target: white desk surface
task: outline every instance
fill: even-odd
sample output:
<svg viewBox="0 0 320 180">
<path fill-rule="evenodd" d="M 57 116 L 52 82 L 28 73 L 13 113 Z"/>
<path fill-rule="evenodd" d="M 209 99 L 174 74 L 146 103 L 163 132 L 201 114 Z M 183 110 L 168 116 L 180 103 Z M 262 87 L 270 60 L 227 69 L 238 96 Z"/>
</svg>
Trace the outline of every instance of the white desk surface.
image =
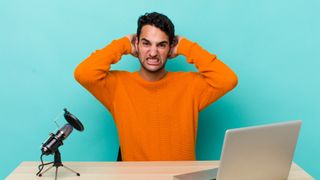
<svg viewBox="0 0 320 180">
<path fill-rule="evenodd" d="M 219 166 L 219 161 L 159 161 L 155 162 L 63 162 L 64 165 L 80 173 L 82 175 L 77 176 L 73 173 L 59 166 L 58 179 L 66 179 L 70 180 L 87 179 L 94 180 L 98 179 L 119 180 L 164 180 L 172 180 L 175 175 L 192 172 L 193 171 L 203 170 L 215 168 Z M 49 171 L 45 173 L 42 177 L 38 177 L 35 175 L 38 171 L 38 166 L 41 162 L 23 162 L 5 179 L 12 180 L 40 179 L 41 180 L 54 179 L 55 172 L 55 168 L 53 168 Z M 297 165 L 293 162 L 288 179 L 289 180 L 311 180 L 313 178 Z M 49 165 L 44 168 L 45 169 L 52 165 Z"/>
</svg>

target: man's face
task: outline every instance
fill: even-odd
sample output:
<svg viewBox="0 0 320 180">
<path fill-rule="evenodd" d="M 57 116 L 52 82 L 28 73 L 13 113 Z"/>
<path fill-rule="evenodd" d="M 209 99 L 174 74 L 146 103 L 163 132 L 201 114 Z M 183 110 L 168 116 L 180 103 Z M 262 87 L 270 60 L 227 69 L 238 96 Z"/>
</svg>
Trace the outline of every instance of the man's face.
<svg viewBox="0 0 320 180">
<path fill-rule="evenodd" d="M 138 41 L 136 45 L 138 53 L 138 57 L 139 59 L 143 69 L 148 71 L 151 72 L 158 72 L 161 70 L 163 70 L 167 60 L 168 54 L 170 50 L 169 39 L 167 35 L 160 29 L 154 26 L 148 25 L 146 25 L 142 27 L 140 36 Z"/>
</svg>

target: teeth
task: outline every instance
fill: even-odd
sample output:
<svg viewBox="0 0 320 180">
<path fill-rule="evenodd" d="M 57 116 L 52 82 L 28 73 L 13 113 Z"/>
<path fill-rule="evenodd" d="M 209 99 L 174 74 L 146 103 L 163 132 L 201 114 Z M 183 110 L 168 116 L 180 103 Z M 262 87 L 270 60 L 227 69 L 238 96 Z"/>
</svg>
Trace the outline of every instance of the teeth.
<svg viewBox="0 0 320 180">
<path fill-rule="evenodd" d="M 157 59 L 150 59 L 147 61 L 154 62 L 159 62 L 159 60 Z"/>
<path fill-rule="evenodd" d="M 159 64 L 160 62 L 160 60 L 158 59 L 153 59 L 149 58 L 151 59 L 147 59 L 148 63 L 151 64 L 156 65 L 154 64 Z"/>
<path fill-rule="evenodd" d="M 155 61 L 159 61 L 159 59 L 149 59 L 147 60 Z"/>
</svg>

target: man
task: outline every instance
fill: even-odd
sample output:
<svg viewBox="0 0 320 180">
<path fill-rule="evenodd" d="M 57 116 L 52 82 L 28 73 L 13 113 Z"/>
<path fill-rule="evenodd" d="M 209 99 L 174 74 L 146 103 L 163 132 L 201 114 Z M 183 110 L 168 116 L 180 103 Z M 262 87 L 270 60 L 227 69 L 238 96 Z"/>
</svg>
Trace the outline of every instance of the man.
<svg viewBox="0 0 320 180">
<path fill-rule="evenodd" d="M 96 51 L 75 69 L 75 79 L 90 92 L 111 112 L 118 130 L 122 157 L 124 161 L 146 161 L 169 160 L 195 160 L 195 150 L 198 119 L 198 113 L 213 102 L 235 87 L 237 83 L 237 77 L 234 72 L 212 54 L 201 48 L 198 44 L 194 43 L 183 37 L 174 35 L 174 26 L 167 16 L 154 12 L 140 16 L 136 35 L 129 35 L 114 41 L 101 50 Z M 168 58 L 175 58 L 178 54 L 186 57 L 188 63 L 194 64 L 200 72 L 166 72 L 165 67 Z M 116 71 L 110 71 L 110 65 L 117 63 L 125 54 L 130 54 L 138 58 L 141 64 L 139 72 Z"/>
</svg>

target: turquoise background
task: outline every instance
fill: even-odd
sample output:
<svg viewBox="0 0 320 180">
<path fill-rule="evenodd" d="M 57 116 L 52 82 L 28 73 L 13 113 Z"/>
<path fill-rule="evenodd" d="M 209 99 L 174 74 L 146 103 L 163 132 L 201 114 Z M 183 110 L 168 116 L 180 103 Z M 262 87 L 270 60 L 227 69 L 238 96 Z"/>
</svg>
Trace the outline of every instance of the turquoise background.
<svg viewBox="0 0 320 180">
<path fill-rule="evenodd" d="M 129 1 L 114 1 L 92 0 L 88 1 L 70 0 L 66 1 L 58 0 L 0 0 L 0 7 L 0 80 L 1 84 L 0 103 L 0 135 L 1 139 L 0 156 L 0 179 L 5 178 L 21 161 L 39 161 L 40 145 L 48 136 L 48 132 L 56 132 L 57 128 L 53 120 L 56 116 L 61 127 L 66 122 L 59 114 L 65 106 L 84 123 L 85 132 L 74 131 L 65 141 L 61 149 L 63 161 L 114 161 L 117 155 L 118 145 L 117 131 L 109 112 L 73 79 L 73 72 L 76 66 L 93 51 L 103 47 L 114 39 L 136 31 L 136 23 L 138 16 L 146 12 L 157 11 L 168 15 L 174 23 L 177 33 L 197 42 L 211 52 L 216 54 L 236 72 L 239 78 L 239 83 L 236 89 L 200 113 L 197 149 L 197 156 L 199 160 L 219 159 L 225 129 L 299 119 L 303 120 L 303 125 L 293 160 L 318 180 L 320 176 L 319 164 L 320 160 L 320 107 L 319 102 L 320 74 L 320 0 L 241 0 L 172 1 L 168 0 L 156 1 L 145 0 Z M 184 57 L 179 57 L 168 63 L 168 69 L 174 71 L 195 71 L 193 65 L 187 64 Z M 139 63 L 132 57 L 126 55 L 113 69 L 139 70 Z M 44 158 L 51 161 L 52 155 Z"/>
</svg>

